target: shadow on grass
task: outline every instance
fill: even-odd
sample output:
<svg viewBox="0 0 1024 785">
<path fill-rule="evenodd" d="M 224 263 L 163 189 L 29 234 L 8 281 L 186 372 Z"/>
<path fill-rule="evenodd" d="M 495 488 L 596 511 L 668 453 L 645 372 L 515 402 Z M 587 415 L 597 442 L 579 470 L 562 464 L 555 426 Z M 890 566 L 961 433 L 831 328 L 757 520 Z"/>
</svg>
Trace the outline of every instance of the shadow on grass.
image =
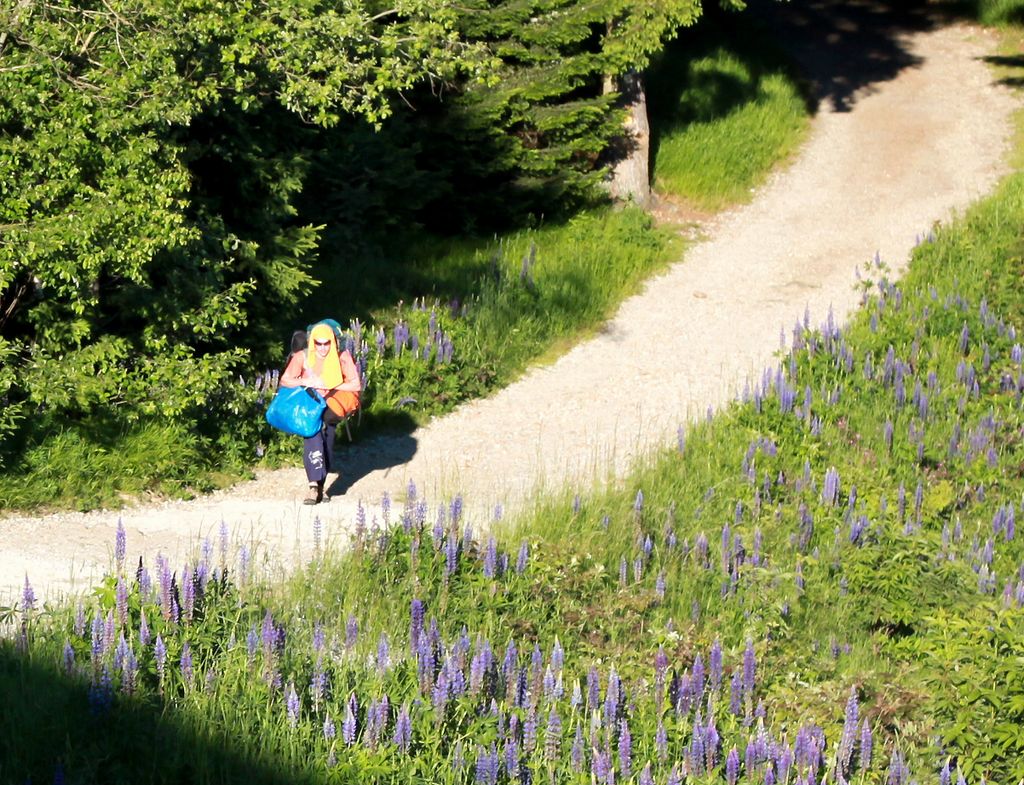
<svg viewBox="0 0 1024 785">
<path fill-rule="evenodd" d="M 1006 75 L 998 79 L 998 83 L 1002 85 L 1017 88 L 1024 87 L 1024 55 L 1012 55 L 1010 56 L 991 56 L 983 58 L 985 62 L 998 67 L 1006 69 L 1017 69 L 1016 73 Z"/>
<path fill-rule="evenodd" d="M 120 697 L 104 712 L 91 711 L 87 683 L 67 677 L 55 667 L 36 663 L 15 653 L 9 643 L 0 645 L 0 768 L 0 782 L 7 783 L 147 783 L 242 783 L 246 785 L 281 785 L 312 782 L 308 775 L 295 771 L 278 771 L 268 763 L 238 752 L 237 744 L 211 721 L 200 728 L 188 727 L 183 719 L 156 702 L 131 701 Z M 251 739 L 248 748 L 259 748 Z"/>
</svg>

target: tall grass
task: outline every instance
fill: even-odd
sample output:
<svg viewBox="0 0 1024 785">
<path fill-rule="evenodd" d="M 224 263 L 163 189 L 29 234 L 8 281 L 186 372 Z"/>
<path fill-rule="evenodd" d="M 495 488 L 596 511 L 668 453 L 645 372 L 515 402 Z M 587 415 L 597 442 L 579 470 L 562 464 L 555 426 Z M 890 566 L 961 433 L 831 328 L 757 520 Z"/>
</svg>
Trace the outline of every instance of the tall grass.
<svg viewBox="0 0 1024 785">
<path fill-rule="evenodd" d="M 212 489 L 221 476 L 215 471 L 196 471 L 204 464 L 203 441 L 182 423 L 165 421 L 128 424 L 111 417 L 97 419 L 90 423 L 48 423 L 43 432 L 29 435 L 16 461 L 0 473 L 0 509 L 63 508 L 87 510 L 99 507 L 120 507 L 126 498 L 134 498 L 146 493 L 181 496 L 202 489 Z"/>
</svg>

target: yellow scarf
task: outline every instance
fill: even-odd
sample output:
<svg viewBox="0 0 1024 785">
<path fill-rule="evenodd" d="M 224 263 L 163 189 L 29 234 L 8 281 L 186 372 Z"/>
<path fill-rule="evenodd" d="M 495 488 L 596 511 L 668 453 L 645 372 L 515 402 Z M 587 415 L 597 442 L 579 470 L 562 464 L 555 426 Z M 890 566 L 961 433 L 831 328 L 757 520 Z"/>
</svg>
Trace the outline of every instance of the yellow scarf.
<svg viewBox="0 0 1024 785">
<path fill-rule="evenodd" d="M 320 377 L 328 390 L 344 382 L 341 366 L 339 349 L 334 332 L 330 326 L 323 324 L 317 324 L 312 330 L 309 335 L 306 366 Z M 321 360 L 317 354 L 315 344 L 317 340 L 322 341 L 330 340 L 330 348 L 328 354 Z"/>
</svg>

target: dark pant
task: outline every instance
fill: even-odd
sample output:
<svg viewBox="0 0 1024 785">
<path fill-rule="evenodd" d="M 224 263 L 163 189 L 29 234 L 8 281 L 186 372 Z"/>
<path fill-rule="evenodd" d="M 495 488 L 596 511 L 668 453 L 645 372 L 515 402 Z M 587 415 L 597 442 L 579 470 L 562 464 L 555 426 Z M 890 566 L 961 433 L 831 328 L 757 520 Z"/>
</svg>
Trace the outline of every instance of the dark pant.
<svg viewBox="0 0 1024 785">
<path fill-rule="evenodd" d="M 341 420 L 329 409 L 325 409 L 323 417 L 323 423 L 319 432 L 313 436 L 304 439 L 303 460 L 307 478 L 309 483 L 321 483 L 325 481 L 327 473 L 331 468 L 337 423 Z"/>
</svg>

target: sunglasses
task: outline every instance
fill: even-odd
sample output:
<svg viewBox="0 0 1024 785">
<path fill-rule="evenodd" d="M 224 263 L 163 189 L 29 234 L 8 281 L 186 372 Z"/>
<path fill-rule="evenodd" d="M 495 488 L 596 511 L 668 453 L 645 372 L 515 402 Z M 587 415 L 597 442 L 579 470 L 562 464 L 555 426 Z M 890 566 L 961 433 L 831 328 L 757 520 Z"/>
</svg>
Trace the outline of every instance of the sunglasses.
<svg viewBox="0 0 1024 785">
<path fill-rule="evenodd" d="M 320 347 L 329 347 L 331 344 L 330 340 L 323 341 L 315 340 L 314 342 L 315 346 Z"/>
</svg>

